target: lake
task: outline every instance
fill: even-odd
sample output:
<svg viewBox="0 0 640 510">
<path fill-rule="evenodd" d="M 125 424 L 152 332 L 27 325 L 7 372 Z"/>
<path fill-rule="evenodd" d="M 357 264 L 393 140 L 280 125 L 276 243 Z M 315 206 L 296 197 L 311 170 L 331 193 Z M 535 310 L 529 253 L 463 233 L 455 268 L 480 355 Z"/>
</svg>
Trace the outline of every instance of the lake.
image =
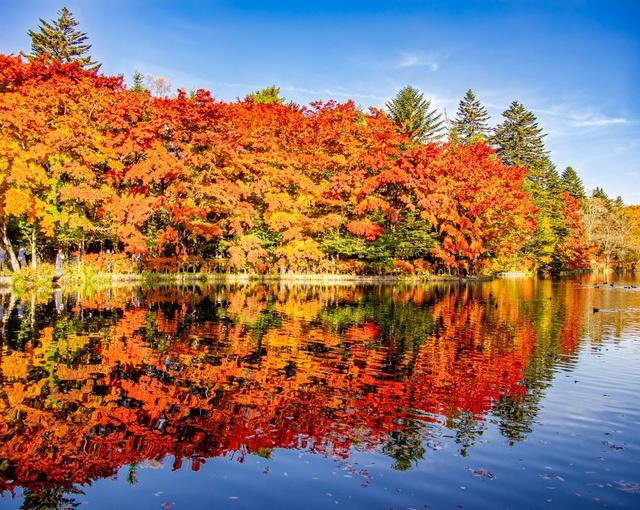
<svg viewBox="0 0 640 510">
<path fill-rule="evenodd" d="M 0 420 L 0 508 L 202 508 L 407 509 L 640 508 L 640 276 L 625 276 L 602 285 L 603 276 L 589 275 L 561 280 L 520 279 L 484 282 L 380 285 L 331 285 L 271 284 L 146 288 L 121 287 L 91 292 L 57 292 L 53 295 L 1 295 Z"/>
</svg>

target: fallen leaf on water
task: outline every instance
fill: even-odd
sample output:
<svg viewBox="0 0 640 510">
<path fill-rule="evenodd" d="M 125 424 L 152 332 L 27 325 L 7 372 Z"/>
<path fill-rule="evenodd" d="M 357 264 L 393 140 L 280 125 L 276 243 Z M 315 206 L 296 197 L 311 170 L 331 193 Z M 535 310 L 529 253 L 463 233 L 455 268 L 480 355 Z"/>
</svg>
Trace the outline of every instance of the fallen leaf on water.
<svg viewBox="0 0 640 510">
<path fill-rule="evenodd" d="M 640 494 L 640 483 L 630 482 L 625 482 L 624 480 L 616 482 L 618 489 L 624 492 L 632 494 Z"/>
<path fill-rule="evenodd" d="M 623 446 L 609 441 L 602 441 L 602 443 L 612 449 L 617 450 L 623 450 L 624 448 Z"/>
<path fill-rule="evenodd" d="M 496 478 L 494 473 L 488 470 L 482 468 L 480 469 L 475 470 L 471 468 L 465 468 L 465 469 L 473 474 L 473 476 L 478 477 L 486 478 L 490 480 L 494 480 Z"/>
</svg>

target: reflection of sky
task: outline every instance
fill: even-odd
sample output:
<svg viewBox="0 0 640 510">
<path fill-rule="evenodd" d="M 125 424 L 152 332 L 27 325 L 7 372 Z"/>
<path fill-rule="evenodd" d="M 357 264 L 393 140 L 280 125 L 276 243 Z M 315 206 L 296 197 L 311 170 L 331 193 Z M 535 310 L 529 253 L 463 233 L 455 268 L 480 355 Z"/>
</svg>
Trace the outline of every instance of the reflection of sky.
<svg viewBox="0 0 640 510">
<path fill-rule="evenodd" d="M 460 96 L 471 86 L 495 118 L 516 98 L 535 111 L 548 134 L 547 142 L 558 168 L 573 164 L 589 189 L 599 184 L 613 196 L 620 194 L 628 203 L 640 203 L 640 101 L 636 92 L 640 76 L 637 23 L 640 18 L 640 4 L 634 1 L 605 2 L 592 1 L 488 2 L 360 2 L 323 2 L 321 6 L 311 2 L 244 2 L 242 7 L 231 2 L 97 0 L 92 2 L 66 1 L 92 39 L 94 57 L 103 62 L 104 72 L 131 76 L 134 70 L 165 76 L 176 86 L 212 89 L 216 97 L 229 100 L 275 82 L 286 97 L 302 104 L 315 99 L 353 99 L 362 106 L 380 105 L 408 82 L 424 90 L 435 104 L 453 116 Z M 56 0 L 0 0 L 3 17 L 0 52 L 28 50 L 27 29 L 36 25 L 38 17 L 52 18 L 61 4 Z"/>
</svg>

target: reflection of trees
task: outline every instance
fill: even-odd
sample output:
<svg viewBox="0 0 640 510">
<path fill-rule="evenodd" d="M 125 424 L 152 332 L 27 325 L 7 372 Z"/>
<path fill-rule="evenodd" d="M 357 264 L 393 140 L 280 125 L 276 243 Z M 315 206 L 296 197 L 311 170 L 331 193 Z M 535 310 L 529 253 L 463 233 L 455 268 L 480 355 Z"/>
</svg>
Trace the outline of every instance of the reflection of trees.
<svg viewBox="0 0 640 510">
<path fill-rule="evenodd" d="M 188 458 L 194 470 L 208 457 L 233 454 L 242 459 L 248 452 L 266 456 L 275 448 L 299 448 L 328 455 L 347 456 L 351 448 L 379 449 L 392 458 L 396 469 L 408 469 L 426 455 L 428 448 L 438 448 L 441 424 L 455 431 L 455 440 L 465 455 L 485 429 L 483 419 L 492 413 L 506 436 L 518 441 L 529 430 L 559 354 L 576 350 L 583 304 L 572 301 L 570 292 L 548 301 L 546 282 L 531 287 L 526 281 L 511 285 L 502 282 L 475 286 L 391 287 L 235 286 L 204 288 L 195 293 L 176 288 L 135 291 L 112 288 L 108 293 L 67 297 L 62 311 L 52 303 L 30 310 L 32 337 L 19 343 L 21 325 L 14 312 L 6 327 L 5 348 L 0 364 L 0 463 L 0 485 L 7 489 L 19 484 L 32 490 L 70 487 L 113 474 L 123 465 L 129 465 L 129 481 L 135 484 L 137 464 L 174 455 L 176 469 Z"/>
<path fill-rule="evenodd" d="M 500 431 L 511 443 L 524 439 L 531 430 L 539 411 L 540 402 L 554 375 L 554 371 L 561 355 L 572 352 L 577 348 L 579 340 L 583 333 L 582 317 L 587 307 L 585 301 L 586 292 L 577 292 L 570 286 L 558 286 L 550 280 L 530 280 L 520 283 L 524 291 L 532 297 L 522 303 L 525 315 L 532 324 L 535 332 L 535 341 L 531 343 L 533 349 L 523 374 L 523 382 L 527 389 L 525 393 L 514 395 L 502 395 L 491 413 L 497 418 Z M 563 358 L 563 364 L 572 364 L 572 358 Z"/>
<path fill-rule="evenodd" d="M 416 463 L 423 458 L 426 451 L 423 444 L 425 433 L 426 424 L 416 420 L 403 420 L 402 427 L 389 433 L 388 441 L 382 449 L 383 452 L 394 460 L 393 468 L 402 471 L 409 469 Z"/>
<path fill-rule="evenodd" d="M 71 495 L 83 495 L 82 491 L 74 488 L 66 489 L 58 487 L 47 489 L 41 489 L 35 490 L 25 489 L 23 493 L 23 502 L 20 508 L 22 510 L 67 510 L 81 506 Z"/>
<path fill-rule="evenodd" d="M 449 428 L 455 431 L 455 441 L 460 447 L 460 455 L 467 457 L 469 448 L 473 446 L 481 435 L 483 434 L 486 427 L 484 422 L 472 413 L 461 409 L 458 415 L 452 418 L 447 424 Z"/>
</svg>

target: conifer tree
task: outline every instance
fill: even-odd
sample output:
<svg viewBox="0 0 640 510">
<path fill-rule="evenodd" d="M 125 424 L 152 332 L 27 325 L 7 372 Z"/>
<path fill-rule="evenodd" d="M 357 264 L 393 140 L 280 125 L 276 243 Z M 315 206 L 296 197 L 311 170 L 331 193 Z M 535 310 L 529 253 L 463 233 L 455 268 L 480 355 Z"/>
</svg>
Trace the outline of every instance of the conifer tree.
<svg viewBox="0 0 640 510">
<path fill-rule="evenodd" d="M 561 191 L 565 192 L 577 199 L 585 199 L 586 197 L 584 187 L 582 181 L 575 171 L 570 165 L 563 172 L 561 176 Z"/>
<path fill-rule="evenodd" d="M 549 159 L 544 143 L 545 134 L 539 126 L 535 115 L 530 111 L 526 110 L 521 103 L 514 101 L 503 114 L 505 120 L 494 129 L 494 134 L 491 141 L 495 148 L 497 153 L 508 164 L 528 168 L 527 183 L 534 202 L 539 208 L 543 205 L 539 201 L 548 199 L 548 193 L 559 192 L 558 183 L 559 177 L 555 168 Z"/>
<path fill-rule="evenodd" d="M 619 209 L 620 209 L 624 208 L 625 205 L 623 200 L 621 196 L 617 196 L 615 200 L 613 202 L 613 207 Z"/>
<path fill-rule="evenodd" d="M 527 167 L 531 169 L 548 165 L 547 151 L 545 149 L 543 140 L 546 135 L 538 125 L 535 115 L 530 111 L 526 110 L 522 104 L 514 100 L 507 110 L 502 114 L 505 120 L 494 129 L 494 134 L 491 140 L 498 153 L 507 164 Z"/>
<path fill-rule="evenodd" d="M 604 189 L 600 187 L 596 187 L 592 192 L 592 198 L 595 198 L 603 200 L 607 202 L 610 202 L 610 200 Z"/>
<path fill-rule="evenodd" d="M 130 90 L 134 92 L 142 93 L 147 91 L 147 89 L 144 85 L 144 80 L 143 76 L 139 71 L 135 71 L 133 77 L 133 84 Z"/>
<path fill-rule="evenodd" d="M 478 141 L 483 139 L 489 134 L 489 128 L 487 122 L 489 118 L 487 111 L 476 97 L 473 91 L 469 89 L 462 100 L 460 101 L 456 116 L 452 123 L 452 134 L 455 134 L 460 139 L 466 142 Z"/>
<path fill-rule="evenodd" d="M 545 135 L 540 127 L 534 114 L 515 100 L 503 114 L 505 120 L 494 129 L 494 134 L 491 140 L 498 154 L 509 164 L 528 168 L 525 185 L 533 203 L 539 208 L 536 217 L 538 227 L 534 237 L 524 247 L 523 254 L 533 258 L 541 270 L 558 269 L 559 261 L 556 256 L 555 249 L 561 237 L 567 234 L 562 213 L 560 194 L 562 190 L 560 177 L 555 167 L 550 160 L 544 144 Z"/>
<path fill-rule="evenodd" d="M 253 100 L 255 104 L 268 104 L 277 103 L 281 104 L 284 102 L 284 98 L 280 97 L 280 88 L 273 85 L 257 91 L 247 96 Z"/>
<path fill-rule="evenodd" d="M 45 54 L 61 62 L 78 62 L 85 68 L 92 70 L 98 70 L 101 66 L 87 54 L 92 45 L 86 43 L 88 38 L 86 33 L 77 30 L 78 23 L 67 8 L 63 7 L 58 13 L 58 19 L 47 21 L 40 18 L 40 25 L 37 30 L 29 30 L 28 34 L 31 38 L 31 53 L 28 58 L 37 58 Z"/>
<path fill-rule="evenodd" d="M 435 109 L 430 111 L 431 101 L 424 98 L 424 94 L 411 86 L 407 86 L 398 92 L 395 98 L 386 103 L 387 110 L 393 119 L 399 126 L 410 138 L 416 141 L 421 142 L 432 140 L 436 140 L 441 137 L 444 130 L 444 121 L 441 114 L 438 114 Z"/>
</svg>

